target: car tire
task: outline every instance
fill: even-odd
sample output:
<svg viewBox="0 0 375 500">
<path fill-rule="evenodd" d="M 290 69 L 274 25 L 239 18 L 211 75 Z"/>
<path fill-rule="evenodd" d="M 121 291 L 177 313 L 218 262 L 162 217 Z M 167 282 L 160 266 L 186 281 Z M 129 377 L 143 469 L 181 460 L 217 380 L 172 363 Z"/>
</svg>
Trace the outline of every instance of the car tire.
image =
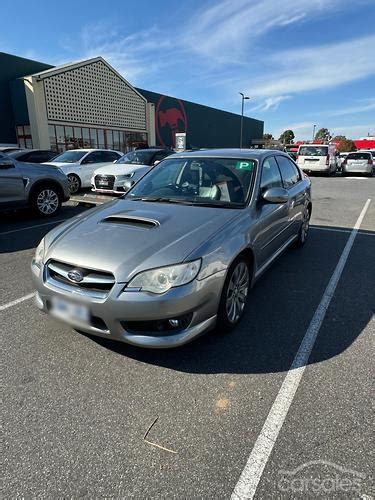
<svg viewBox="0 0 375 500">
<path fill-rule="evenodd" d="M 302 247 L 306 242 L 308 238 L 310 225 L 309 226 L 311 215 L 311 210 L 307 207 L 303 215 L 303 220 L 299 231 L 297 240 L 296 241 L 296 246 L 298 247 Z"/>
<path fill-rule="evenodd" d="M 70 193 L 73 194 L 75 194 L 80 190 L 81 186 L 81 181 L 79 177 L 75 174 L 70 174 L 66 177 L 68 177 Z"/>
<path fill-rule="evenodd" d="M 232 330 L 238 324 L 242 318 L 245 310 L 249 292 L 250 291 L 252 274 L 248 259 L 244 256 L 240 256 L 231 265 L 227 274 L 223 288 L 217 315 L 217 328 L 220 333 L 225 333 Z"/>
<path fill-rule="evenodd" d="M 62 202 L 62 198 L 61 191 L 53 185 L 45 184 L 47 185 L 38 186 L 32 193 L 30 199 L 30 205 L 33 211 L 38 215 L 44 217 L 49 217 L 57 214 L 61 207 Z"/>
</svg>

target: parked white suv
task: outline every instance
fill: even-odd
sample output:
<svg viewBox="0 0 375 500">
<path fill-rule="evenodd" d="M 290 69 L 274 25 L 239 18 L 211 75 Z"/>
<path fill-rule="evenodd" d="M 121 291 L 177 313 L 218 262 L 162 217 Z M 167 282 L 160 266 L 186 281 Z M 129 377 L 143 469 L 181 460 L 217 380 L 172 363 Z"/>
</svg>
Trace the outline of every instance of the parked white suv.
<svg viewBox="0 0 375 500">
<path fill-rule="evenodd" d="M 337 147 L 333 144 L 326 145 L 322 144 L 304 144 L 299 146 L 297 161 L 298 166 L 304 171 L 308 173 L 317 172 L 332 174 L 337 170 Z"/>
<path fill-rule="evenodd" d="M 70 191 L 73 194 L 79 191 L 81 187 L 91 187 L 91 178 L 95 170 L 105 164 L 112 163 L 123 156 L 123 152 L 105 149 L 77 149 L 75 150 L 69 150 L 59 155 L 51 161 L 45 163 L 43 164 L 56 166 L 62 169 L 69 179 Z"/>
</svg>

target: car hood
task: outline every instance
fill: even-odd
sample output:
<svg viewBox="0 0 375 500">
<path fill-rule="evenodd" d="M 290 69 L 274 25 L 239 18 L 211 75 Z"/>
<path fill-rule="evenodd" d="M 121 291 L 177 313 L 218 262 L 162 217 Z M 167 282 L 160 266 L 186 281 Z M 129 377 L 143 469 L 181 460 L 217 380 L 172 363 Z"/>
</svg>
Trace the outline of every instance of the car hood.
<svg viewBox="0 0 375 500">
<path fill-rule="evenodd" d="M 95 170 L 94 175 L 100 174 L 103 175 L 126 175 L 136 171 L 142 168 L 152 168 L 146 165 L 140 164 L 118 164 L 110 163 L 106 165 L 99 168 Z"/>
<path fill-rule="evenodd" d="M 136 274 L 142 270 L 174 264 L 183 262 L 191 253 L 225 225 L 239 216 L 239 210 L 231 209 L 187 206 L 172 204 L 131 201 L 120 199 L 92 210 L 86 215 L 81 215 L 64 223 L 51 231 L 46 238 L 46 249 L 45 260 L 54 259 L 77 266 L 112 272 L 118 282 L 127 282 Z"/>
</svg>

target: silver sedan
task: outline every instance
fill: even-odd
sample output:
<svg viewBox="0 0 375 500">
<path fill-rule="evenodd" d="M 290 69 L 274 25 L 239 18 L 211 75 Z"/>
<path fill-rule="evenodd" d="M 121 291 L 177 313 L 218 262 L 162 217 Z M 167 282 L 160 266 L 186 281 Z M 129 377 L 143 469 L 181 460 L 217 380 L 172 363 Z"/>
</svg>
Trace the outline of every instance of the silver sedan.
<svg viewBox="0 0 375 500">
<path fill-rule="evenodd" d="M 209 329 L 228 331 L 236 326 L 243 316 L 251 286 L 279 255 L 292 244 L 304 245 L 307 237 L 312 206 L 309 179 L 285 153 L 272 150 L 207 150 L 173 155 L 164 160 L 147 174 L 123 197 L 70 220 L 52 230 L 41 242 L 32 261 L 32 273 L 37 305 L 40 309 L 63 320 L 75 328 L 90 334 L 147 347 L 173 347 L 186 343 Z"/>
</svg>

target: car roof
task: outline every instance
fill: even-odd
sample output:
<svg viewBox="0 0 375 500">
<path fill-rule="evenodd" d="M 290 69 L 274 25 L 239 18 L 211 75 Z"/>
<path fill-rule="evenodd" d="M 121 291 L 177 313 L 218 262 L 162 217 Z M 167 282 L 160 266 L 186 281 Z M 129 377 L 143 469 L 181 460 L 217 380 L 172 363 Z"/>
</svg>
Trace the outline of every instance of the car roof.
<svg viewBox="0 0 375 500">
<path fill-rule="evenodd" d="M 156 148 L 147 148 L 137 149 L 133 151 L 128 151 L 131 152 L 137 152 L 141 151 L 141 152 L 145 151 L 149 152 L 166 151 L 168 150 L 169 151 L 167 148 L 158 148 L 154 147 Z"/>
<path fill-rule="evenodd" d="M 101 148 L 90 148 L 92 149 L 86 148 L 78 148 L 74 149 L 70 149 L 58 154 L 62 154 L 66 152 L 75 151 L 79 151 L 87 153 L 97 151 L 104 151 L 115 152 L 120 154 L 124 154 L 121 151 L 109 149 Z"/>
<path fill-rule="evenodd" d="M 290 158 L 288 154 L 282 151 L 273 149 L 236 149 L 218 149 L 200 150 L 188 152 L 184 152 L 176 153 L 176 156 L 181 157 L 197 157 L 202 158 L 206 157 L 231 158 L 251 158 L 260 160 L 267 156 L 272 155 L 279 154 Z M 172 156 L 168 158 L 174 158 Z"/>
</svg>

